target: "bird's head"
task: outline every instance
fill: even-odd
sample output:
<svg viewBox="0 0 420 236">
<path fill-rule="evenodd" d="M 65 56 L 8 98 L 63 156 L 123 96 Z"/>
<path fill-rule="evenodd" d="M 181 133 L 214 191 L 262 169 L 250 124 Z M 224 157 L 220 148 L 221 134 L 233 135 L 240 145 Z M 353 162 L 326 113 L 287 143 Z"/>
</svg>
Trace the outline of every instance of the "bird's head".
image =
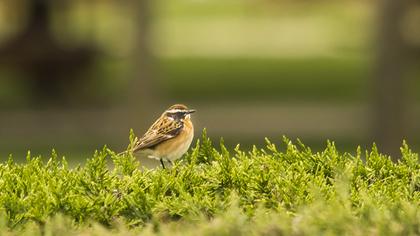
<svg viewBox="0 0 420 236">
<path fill-rule="evenodd" d="M 172 118 L 177 120 L 190 119 L 190 114 L 195 112 L 195 110 L 193 109 L 188 109 L 188 107 L 182 104 L 175 104 L 168 108 L 164 113 L 164 115 L 165 115 Z"/>
</svg>

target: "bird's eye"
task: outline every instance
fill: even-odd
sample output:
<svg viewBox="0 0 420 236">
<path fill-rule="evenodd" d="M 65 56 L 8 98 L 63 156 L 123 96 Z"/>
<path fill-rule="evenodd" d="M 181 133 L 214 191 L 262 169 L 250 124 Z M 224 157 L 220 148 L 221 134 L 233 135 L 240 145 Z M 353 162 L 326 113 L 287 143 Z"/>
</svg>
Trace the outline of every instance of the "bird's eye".
<svg viewBox="0 0 420 236">
<path fill-rule="evenodd" d="M 168 116 L 174 119 L 178 119 L 176 120 L 183 119 L 185 117 L 186 113 L 181 111 L 177 111 L 179 112 L 168 112 L 167 115 Z"/>
</svg>

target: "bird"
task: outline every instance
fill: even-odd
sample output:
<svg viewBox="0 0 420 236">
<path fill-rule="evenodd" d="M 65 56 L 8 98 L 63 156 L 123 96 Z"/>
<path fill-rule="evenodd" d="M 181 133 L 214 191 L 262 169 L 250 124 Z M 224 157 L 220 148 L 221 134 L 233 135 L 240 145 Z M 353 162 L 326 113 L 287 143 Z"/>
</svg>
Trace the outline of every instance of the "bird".
<svg viewBox="0 0 420 236">
<path fill-rule="evenodd" d="M 190 146 L 194 136 L 194 128 L 191 119 L 191 114 L 195 112 L 195 109 L 190 109 L 186 106 L 182 104 L 175 104 L 166 109 L 161 115 L 150 127 L 142 137 L 136 141 L 131 151 L 134 155 L 137 153 L 146 157 L 159 160 L 163 169 L 165 169 L 164 160 L 172 164 L 172 162 L 182 157 L 186 153 Z"/>
</svg>

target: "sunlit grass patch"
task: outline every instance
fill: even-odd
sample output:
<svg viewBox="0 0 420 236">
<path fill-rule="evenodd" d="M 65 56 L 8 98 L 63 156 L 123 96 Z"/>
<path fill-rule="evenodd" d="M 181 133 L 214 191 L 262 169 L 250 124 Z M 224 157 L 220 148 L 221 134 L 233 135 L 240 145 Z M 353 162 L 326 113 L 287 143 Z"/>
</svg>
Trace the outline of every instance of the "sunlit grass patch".
<svg viewBox="0 0 420 236">
<path fill-rule="evenodd" d="M 137 233 L 171 235 L 198 235 L 218 234 L 232 235 L 263 234 L 308 235 L 323 234 L 340 235 L 344 234 L 355 235 L 418 235 L 420 228 L 420 166 L 417 154 L 411 152 L 405 143 L 401 150 L 402 155 L 399 162 L 393 163 L 390 158 L 379 153 L 375 146 L 364 154 L 359 147 L 355 155 L 339 152 L 333 142 L 329 142 L 323 152 L 316 152 L 299 142 L 295 144 L 285 138 L 283 144 L 277 145 L 268 141 L 265 149 L 254 148 L 250 151 L 242 151 L 239 146 L 233 150 L 226 149 L 221 141 L 217 149 L 205 133 L 185 158 L 179 161 L 170 169 L 141 169 L 136 159 L 129 154 L 119 156 L 106 147 L 99 151 L 82 166 L 69 168 L 65 159 L 61 159 L 53 152 L 49 161 L 45 163 L 39 158 L 28 154 L 26 163 L 18 164 L 11 159 L 0 165 L 0 232 L 13 234 L 30 233 L 36 234 L 61 232 L 65 235 L 92 233 L 128 235 Z"/>
</svg>

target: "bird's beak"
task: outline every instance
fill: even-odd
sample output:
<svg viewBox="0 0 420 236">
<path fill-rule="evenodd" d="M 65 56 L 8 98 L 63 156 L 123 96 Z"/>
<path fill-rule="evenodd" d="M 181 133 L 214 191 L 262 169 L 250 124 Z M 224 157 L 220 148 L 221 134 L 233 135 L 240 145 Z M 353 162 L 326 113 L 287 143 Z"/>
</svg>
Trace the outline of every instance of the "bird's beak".
<svg viewBox="0 0 420 236">
<path fill-rule="evenodd" d="M 195 112 L 197 110 L 191 109 L 189 110 L 187 110 L 187 114 L 190 114 Z"/>
</svg>

